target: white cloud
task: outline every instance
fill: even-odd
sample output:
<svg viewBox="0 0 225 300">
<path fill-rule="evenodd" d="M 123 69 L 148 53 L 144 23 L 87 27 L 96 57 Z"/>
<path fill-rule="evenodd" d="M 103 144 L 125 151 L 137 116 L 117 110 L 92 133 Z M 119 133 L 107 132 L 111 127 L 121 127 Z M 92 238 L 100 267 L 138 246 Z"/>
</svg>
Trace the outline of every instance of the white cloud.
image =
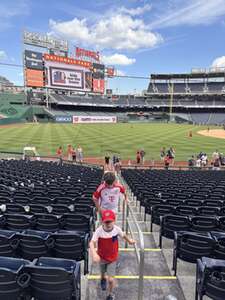
<svg viewBox="0 0 225 300">
<path fill-rule="evenodd" d="M 7 57 L 7 55 L 5 51 L 1 50 L 0 51 L 0 60 L 5 60 Z"/>
<path fill-rule="evenodd" d="M 20 15 L 26 15 L 29 11 L 28 5 L 28 1 L 26 0 L 12 0 L 10 1 L 1 1 L 0 6 L 1 15 L 0 16 L 2 18 L 9 18 Z"/>
<path fill-rule="evenodd" d="M 116 75 L 119 76 L 125 76 L 126 74 L 124 71 L 120 70 L 116 70 Z"/>
<path fill-rule="evenodd" d="M 12 19 L 17 16 L 24 15 L 28 15 L 30 12 L 28 0 L 12 0 L 8 1 L 1 1 L 0 6 L 0 31 L 5 31 L 3 30 L 7 29 L 12 26 Z"/>
<path fill-rule="evenodd" d="M 152 7 L 150 4 L 145 4 L 144 6 L 140 7 L 139 7 L 128 9 L 124 7 L 121 7 L 119 10 L 123 13 L 130 14 L 128 15 L 134 16 L 141 15 L 148 11 L 150 11 Z"/>
<path fill-rule="evenodd" d="M 174 5 L 171 9 L 168 9 L 166 14 L 164 13 L 155 21 L 153 21 L 150 25 L 151 28 L 159 28 L 172 26 L 183 25 L 211 24 L 212 23 L 225 14 L 225 0 L 182 0 L 184 1 L 176 0 L 171 0 Z"/>
<path fill-rule="evenodd" d="M 134 50 L 142 48 L 150 48 L 154 47 L 163 41 L 162 36 L 149 30 L 148 26 L 140 19 L 134 18 L 131 16 L 123 14 L 114 14 L 107 18 L 104 17 L 93 24 L 89 25 L 86 19 L 82 19 L 74 18 L 73 20 L 62 22 L 58 22 L 50 19 L 49 24 L 53 33 L 62 37 L 73 41 L 78 44 L 88 45 L 98 49 L 113 49 L 122 50 L 120 49 Z"/>
<path fill-rule="evenodd" d="M 224 68 L 225 66 L 225 56 L 222 56 L 217 58 L 213 61 L 212 66 L 212 67 L 219 68 Z"/>
<path fill-rule="evenodd" d="M 134 58 L 130 58 L 125 55 L 116 53 L 110 56 L 103 56 L 102 59 L 105 64 L 110 65 L 130 65 L 135 63 L 136 61 L 136 59 Z"/>
</svg>

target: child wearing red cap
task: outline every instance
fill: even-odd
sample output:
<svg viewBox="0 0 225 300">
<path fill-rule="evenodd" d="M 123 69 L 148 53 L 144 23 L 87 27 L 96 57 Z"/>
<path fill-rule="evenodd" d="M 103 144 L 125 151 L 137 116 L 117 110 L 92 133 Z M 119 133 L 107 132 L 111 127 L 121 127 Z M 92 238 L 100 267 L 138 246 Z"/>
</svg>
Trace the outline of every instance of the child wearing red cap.
<svg viewBox="0 0 225 300">
<path fill-rule="evenodd" d="M 94 234 L 90 243 L 90 249 L 93 262 L 99 263 L 100 267 L 101 277 L 101 286 L 102 290 L 106 290 L 107 284 L 108 282 L 109 290 L 109 294 L 105 300 L 115 300 L 114 296 L 112 293 L 113 289 L 115 286 L 115 279 L 112 277 L 115 276 L 116 264 L 118 257 L 118 248 L 119 250 L 118 235 L 131 245 L 135 244 L 135 241 L 127 236 L 123 232 L 119 227 L 114 224 L 116 219 L 115 214 L 112 210 L 103 210 L 102 213 L 102 226 L 98 227 Z"/>
</svg>

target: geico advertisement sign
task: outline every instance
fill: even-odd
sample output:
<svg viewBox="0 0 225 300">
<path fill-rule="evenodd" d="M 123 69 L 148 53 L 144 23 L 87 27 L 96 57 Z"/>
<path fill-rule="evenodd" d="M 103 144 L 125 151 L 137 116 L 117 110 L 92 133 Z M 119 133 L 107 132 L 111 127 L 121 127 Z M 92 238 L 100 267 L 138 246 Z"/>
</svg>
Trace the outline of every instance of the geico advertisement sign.
<svg viewBox="0 0 225 300">
<path fill-rule="evenodd" d="M 72 123 L 72 117 L 70 116 L 56 116 L 55 120 L 57 121 L 55 122 L 64 123 Z"/>
<path fill-rule="evenodd" d="M 105 116 L 73 116 L 73 123 L 116 123 L 117 121 L 117 120 L 116 116 L 109 117 Z"/>
</svg>

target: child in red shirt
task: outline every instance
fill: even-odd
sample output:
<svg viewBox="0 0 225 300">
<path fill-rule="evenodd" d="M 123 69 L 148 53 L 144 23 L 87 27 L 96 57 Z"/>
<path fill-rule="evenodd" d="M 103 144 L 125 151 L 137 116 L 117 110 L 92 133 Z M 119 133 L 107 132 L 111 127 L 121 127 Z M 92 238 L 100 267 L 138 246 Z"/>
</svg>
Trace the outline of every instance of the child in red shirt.
<svg viewBox="0 0 225 300">
<path fill-rule="evenodd" d="M 141 158 L 140 152 L 138 151 L 137 150 L 136 157 L 136 163 L 139 164 L 140 164 Z"/>
<path fill-rule="evenodd" d="M 59 146 L 59 147 L 56 152 L 57 156 L 60 158 L 61 158 L 63 153 L 62 146 Z"/>
<path fill-rule="evenodd" d="M 99 263 L 100 267 L 101 277 L 101 286 L 102 290 L 106 290 L 107 282 L 109 287 L 109 294 L 105 300 L 113 300 L 114 296 L 112 293 L 113 289 L 115 286 L 115 279 L 112 277 L 115 276 L 116 262 L 118 258 L 118 248 L 119 250 L 118 235 L 131 245 L 135 244 L 135 241 L 126 236 L 119 227 L 115 225 L 115 218 L 116 220 L 115 213 L 111 210 L 104 210 L 102 213 L 102 226 L 98 227 L 91 240 L 90 245 L 90 249 L 93 262 Z"/>
</svg>

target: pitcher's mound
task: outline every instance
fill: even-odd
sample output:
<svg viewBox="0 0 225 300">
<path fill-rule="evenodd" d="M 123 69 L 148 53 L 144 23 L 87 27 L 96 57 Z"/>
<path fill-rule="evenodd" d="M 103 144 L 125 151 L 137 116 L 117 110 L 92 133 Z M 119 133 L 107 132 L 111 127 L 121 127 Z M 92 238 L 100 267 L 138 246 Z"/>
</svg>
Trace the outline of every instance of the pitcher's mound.
<svg viewBox="0 0 225 300">
<path fill-rule="evenodd" d="M 216 138 L 225 139 L 225 130 L 221 129 L 211 129 L 208 131 L 209 130 L 204 130 L 198 131 L 198 134 L 210 137 L 212 137 Z"/>
</svg>

